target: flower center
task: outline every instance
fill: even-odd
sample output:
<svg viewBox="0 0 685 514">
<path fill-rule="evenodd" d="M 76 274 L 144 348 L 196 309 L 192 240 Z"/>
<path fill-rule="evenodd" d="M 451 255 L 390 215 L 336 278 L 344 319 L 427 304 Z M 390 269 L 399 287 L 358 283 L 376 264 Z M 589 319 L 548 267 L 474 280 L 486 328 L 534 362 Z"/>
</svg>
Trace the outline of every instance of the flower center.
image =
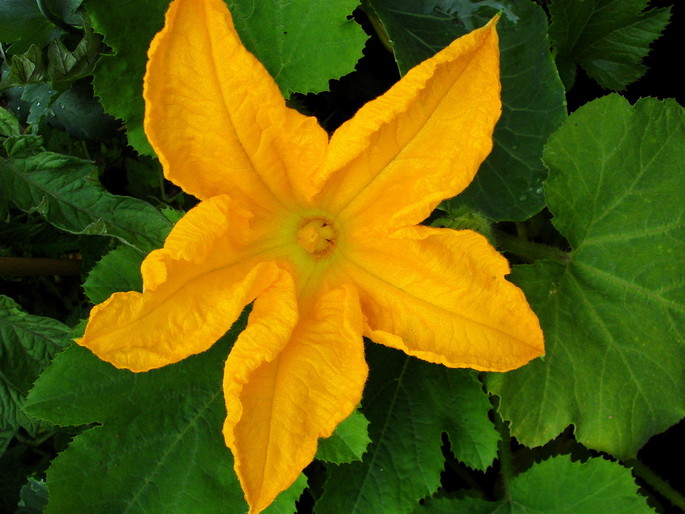
<svg viewBox="0 0 685 514">
<path fill-rule="evenodd" d="M 297 240 L 299 245 L 312 255 L 319 257 L 323 257 L 329 255 L 333 250 L 336 244 L 336 231 L 333 225 L 329 220 L 322 218 L 316 218 L 312 219 L 305 219 L 300 225 L 297 234 Z"/>
</svg>

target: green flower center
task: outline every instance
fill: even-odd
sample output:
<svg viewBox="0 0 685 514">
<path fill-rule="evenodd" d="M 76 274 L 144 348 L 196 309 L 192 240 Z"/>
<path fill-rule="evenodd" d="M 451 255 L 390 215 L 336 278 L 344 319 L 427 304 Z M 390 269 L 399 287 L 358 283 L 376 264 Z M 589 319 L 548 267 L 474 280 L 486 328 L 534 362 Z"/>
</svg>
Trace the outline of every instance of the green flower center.
<svg viewBox="0 0 685 514">
<path fill-rule="evenodd" d="M 331 221 L 323 218 L 315 218 L 313 219 L 305 219 L 300 225 L 297 234 L 297 240 L 299 245 L 312 255 L 319 257 L 324 257 L 329 255 L 333 250 L 336 244 L 336 231 Z"/>
</svg>

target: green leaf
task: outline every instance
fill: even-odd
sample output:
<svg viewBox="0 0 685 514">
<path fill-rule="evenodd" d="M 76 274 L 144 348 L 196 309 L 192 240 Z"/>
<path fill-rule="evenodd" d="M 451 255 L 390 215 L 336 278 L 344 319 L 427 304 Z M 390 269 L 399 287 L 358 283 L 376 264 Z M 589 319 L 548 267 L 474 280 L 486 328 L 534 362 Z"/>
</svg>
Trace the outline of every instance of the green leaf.
<svg viewBox="0 0 685 514">
<path fill-rule="evenodd" d="M 323 461 L 336 464 L 340 464 L 355 461 L 361 461 L 364 453 L 370 441 L 368 434 L 368 421 L 361 412 L 355 410 L 350 416 L 340 423 L 333 434 L 328 438 L 320 440 L 316 458 Z"/>
<path fill-rule="evenodd" d="M 113 250 L 100 260 L 88 275 L 83 287 L 87 297 L 94 305 L 102 302 L 115 292 L 120 291 L 142 291 L 142 282 L 140 267 L 144 256 L 132 247 L 122 245 Z"/>
<path fill-rule="evenodd" d="M 20 136 L 20 129 L 19 122 L 12 113 L 3 107 L 0 106 L 0 136 Z"/>
<path fill-rule="evenodd" d="M 454 199 L 447 202 L 451 209 L 466 205 L 496 220 L 524 220 L 544 207 L 542 184 L 546 172 L 541 162 L 543 146 L 552 132 L 560 125 L 566 114 L 564 92 L 549 51 L 546 15 L 541 8 L 528 0 L 476 0 L 460 1 L 438 0 L 368 0 L 368 4 L 377 16 L 391 39 L 396 60 L 402 73 L 446 46 L 456 38 L 483 25 L 501 10 L 502 16 L 497 27 L 500 38 L 503 114 L 495 129 L 493 151 L 483 164 L 470 187 Z"/>
<path fill-rule="evenodd" d="M 161 245 L 171 225 L 159 211 L 144 201 L 127 197 L 120 197 L 107 193 L 94 178 L 98 169 L 88 161 L 49 152 L 44 152 L 27 158 L 0 159 L 0 195 L 5 196 L 19 208 L 27 212 L 37 211 L 56 227 L 71 233 L 112 236 L 143 251 L 148 251 Z"/>
<path fill-rule="evenodd" d="M 41 13 L 35 0 L 4 0 L 0 5 L 0 41 L 12 43 L 11 52 L 16 54 L 25 52 L 33 43 L 41 47 L 49 41 L 60 35 L 60 29 L 48 21 Z"/>
<path fill-rule="evenodd" d="M 397 514 L 411 511 L 419 499 L 431 494 L 438 488 L 444 460 L 441 450 L 443 432 L 448 433 L 453 451 L 458 459 L 472 467 L 484 470 L 491 464 L 496 456 L 498 435 L 488 417 L 490 403 L 480 384 L 469 371 L 452 369 L 424 362 L 378 345 L 371 345 L 367 352 L 371 373 L 362 404 L 362 411 L 370 421 L 369 430 L 371 441 L 362 461 L 330 467 L 330 475 L 324 487 L 324 492 L 316 505 L 316 511 L 353 513 L 390 512 Z"/>
<path fill-rule="evenodd" d="M 22 85 L 39 82 L 42 80 L 45 74 L 45 67 L 41 50 L 35 45 L 31 45 L 26 52 L 19 55 L 15 55 L 11 58 L 10 65 L 10 73 L 8 81 L 9 85 Z"/>
<path fill-rule="evenodd" d="M 228 0 L 236 26 L 246 47 L 257 56 L 277 82 L 286 97 L 293 92 L 320 92 L 328 89 L 328 81 L 342 76 L 354 70 L 356 62 L 361 58 L 364 45 L 367 38 L 361 27 L 349 17 L 359 4 L 359 0 L 338 0 L 316 3 L 304 0 L 263 4 L 241 0 Z"/>
<path fill-rule="evenodd" d="M 56 320 L 27 314 L 10 298 L 0 295 L 0 454 L 2 453 L 17 429 L 23 427 L 34 436 L 39 427 L 39 423 L 27 417 L 22 409 L 26 396 L 33 383 L 58 351 L 67 346 L 70 333 L 69 328 Z"/>
<path fill-rule="evenodd" d="M 653 9 L 643 13 L 649 0 L 593 0 L 580 2 L 573 0 L 553 0 L 549 7 L 551 17 L 550 34 L 556 53 L 556 62 L 566 88 L 570 89 L 574 83 L 576 66 L 580 66 L 605 89 L 622 90 L 629 84 L 639 79 L 647 69 L 640 61 L 649 53 L 649 45 L 660 36 L 670 17 L 670 8 Z"/>
<path fill-rule="evenodd" d="M 574 247 L 567 264 L 544 262 L 516 268 L 511 278 L 524 289 L 546 335 L 546 357 L 515 371 L 488 377 L 489 389 L 502 397 L 501 410 L 503 417 L 511 421 L 512 434 L 529 447 L 543 444 L 574 423 L 577 439 L 585 445 L 622 458 L 634 457 L 640 447 L 653 435 L 661 432 L 685 416 L 685 268 L 685 206 L 682 195 L 682 179 L 685 174 L 685 110 L 674 101 L 641 100 L 633 107 L 619 95 L 610 95 L 579 108 L 549 141 L 544 157 L 551 173 L 545 188 L 554 224 Z"/>
<path fill-rule="evenodd" d="M 425 505 L 417 508 L 413 514 L 449 514 L 457 512 L 467 512 L 471 514 L 486 514 L 499 512 L 518 513 L 587 513 L 616 512 L 637 514 L 653 512 L 648 506 L 644 497 L 638 495 L 638 489 L 629 470 L 616 463 L 599 458 L 590 459 L 584 463 L 571 461 L 566 455 L 551 458 L 535 465 L 530 469 L 514 478 L 507 493 L 508 499 L 497 502 L 490 502 L 476 498 L 451 499 L 447 498 L 428 499 Z"/>
<path fill-rule="evenodd" d="M 135 373 L 118 369 L 98 359 L 87 349 L 74 345 L 58 356 L 51 367 L 42 375 L 31 392 L 27 408 L 30 413 L 60 425 L 100 424 L 76 437 L 67 449 L 55 459 L 47 473 L 47 481 L 50 497 L 47 513 L 107 511 L 112 512 L 213 512 L 244 513 L 247 509 L 240 486 L 232 468 L 232 457 L 223 440 L 222 427 L 225 416 L 225 406 L 221 387 L 224 362 L 231 344 L 245 323 L 238 321 L 225 337 L 206 352 L 186 359 L 176 364 L 144 373 Z M 292 499 L 298 495 L 305 483 L 301 480 L 276 500 L 286 504 L 274 507 L 274 512 L 293 512 Z"/>
<path fill-rule="evenodd" d="M 320 91 L 326 89 L 328 80 L 353 71 L 355 63 L 361 55 L 366 36 L 356 23 L 346 18 L 359 3 L 355 0 L 337 0 L 314 4 L 305 0 L 264 5 L 247 1 L 231 2 L 236 26 L 249 50 L 262 59 L 284 92 L 297 91 Z M 108 113 L 125 120 L 129 142 L 140 153 L 153 156 L 153 151 L 146 139 L 143 129 L 144 106 L 142 96 L 142 82 L 147 59 L 147 49 L 153 37 L 162 27 L 168 0 L 127 0 L 105 3 L 100 1 L 86 0 L 86 5 L 96 31 L 105 36 L 105 41 L 116 54 L 102 56 L 94 73 L 94 88 Z M 189 70 L 189 86 L 192 90 L 192 70 Z"/>
</svg>

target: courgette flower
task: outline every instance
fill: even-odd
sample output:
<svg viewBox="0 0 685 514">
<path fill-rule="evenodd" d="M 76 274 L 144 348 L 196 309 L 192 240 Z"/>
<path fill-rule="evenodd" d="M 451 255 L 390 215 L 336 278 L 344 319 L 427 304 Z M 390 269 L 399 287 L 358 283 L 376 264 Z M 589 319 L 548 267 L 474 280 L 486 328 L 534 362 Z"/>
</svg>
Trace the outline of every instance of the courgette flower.
<svg viewBox="0 0 685 514">
<path fill-rule="evenodd" d="M 246 329 L 239 335 L 226 361 L 223 385 L 227 414 L 223 432 L 251 512 L 260 512 L 291 484 L 315 456 L 318 438 L 328 437 L 359 403 L 367 375 L 363 337 L 433 363 L 492 371 L 515 369 L 544 352 L 541 329 L 521 290 L 503 278 L 511 271 L 507 262 L 479 233 L 419 226 L 443 199 L 453 197 L 468 185 L 492 147 L 492 132 L 501 112 L 498 41 L 495 20 L 457 40 L 410 71 L 386 93 L 367 104 L 330 136 L 312 119 L 288 107 L 276 84 L 261 63 L 242 46 L 224 0 L 173 0 L 168 10 L 164 27 L 151 44 L 144 86 L 146 133 L 160 160 L 167 178 L 201 201 L 174 226 L 163 247 L 149 254 L 142 265 L 144 292 L 117 293 L 93 309 L 81 344 L 116 367 L 142 372 L 170 364 L 206 350 L 232 326 L 246 305 L 254 301 Z"/>
</svg>

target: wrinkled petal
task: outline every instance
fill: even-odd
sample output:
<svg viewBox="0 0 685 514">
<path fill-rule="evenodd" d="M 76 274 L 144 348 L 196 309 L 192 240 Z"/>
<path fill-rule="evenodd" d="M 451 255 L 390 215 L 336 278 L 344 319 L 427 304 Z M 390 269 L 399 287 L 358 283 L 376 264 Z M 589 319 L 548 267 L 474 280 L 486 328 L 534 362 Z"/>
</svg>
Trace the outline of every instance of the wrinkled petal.
<svg viewBox="0 0 685 514">
<path fill-rule="evenodd" d="M 234 454 L 236 470 L 252 512 L 259 512 L 268 506 L 280 492 L 288 488 L 315 456 L 318 438 L 329 437 L 339 422 L 349 416 L 360 400 L 367 372 L 363 351 L 362 322 L 357 295 L 352 288 L 343 287 L 324 294 L 311 312 L 301 312 L 299 318 L 292 279 L 285 271 L 282 279 L 257 298 L 246 329 L 239 337 L 226 363 L 224 385 L 227 413 L 224 431 L 226 442 Z"/>
<path fill-rule="evenodd" d="M 363 224 L 383 224 L 388 232 L 403 226 L 415 224 L 425 219 L 440 201 L 458 194 L 471 182 L 481 163 L 492 149 L 492 132 L 501 112 L 498 39 L 494 19 L 489 24 L 458 39 L 442 51 L 412 69 L 385 94 L 362 107 L 353 118 L 341 126 L 332 136 L 323 179 L 330 175 L 322 194 L 322 201 L 333 212 L 344 212 L 345 217 L 361 219 Z"/>
<path fill-rule="evenodd" d="M 288 203 L 293 196 L 313 194 L 309 177 L 322 161 L 328 138 L 314 118 L 306 117 L 287 107 L 277 86 L 262 65 L 242 45 L 234 28 L 230 14 L 223 0 L 174 0 L 167 13 L 165 26 L 151 44 L 144 88 L 146 104 L 145 131 L 163 165 L 166 177 L 200 199 L 223 193 L 229 194 L 254 210 L 256 205 L 268 210 L 281 203 Z"/>
<path fill-rule="evenodd" d="M 92 309 L 85 333 L 79 344 L 88 347 L 100 358 L 117 366 L 135 371 L 145 371 L 172 363 L 207 349 L 228 330 L 246 305 L 278 278 L 279 269 L 273 262 L 265 262 L 258 244 L 249 237 L 249 213 L 241 212 L 227 196 L 207 200 L 187 213 L 175 226 L 162 249 L 152 252 L 142 264 L 144 293 L 133 292 L 117 293 Z"/>
<path fill-rule="evenodd" d="M 452 367 L 465 367 L 489 371 L 506 371 L 520 366 L 543 353 L 543 337 L 537 318 L 530 308 L 521 290 L 503 278 L 510 271 L 507 261 L 491 247 L 485 238 L 475 232 L 419 227 L 401 230 L 396 238 L 368 239 L 351 244 L 344 257 L 348 262 L 345 273 L 358 286 L 363 313 L 367 320 L 365 335 L 376 342 L 395 348 L 422 359 Z"/>
</svg>

